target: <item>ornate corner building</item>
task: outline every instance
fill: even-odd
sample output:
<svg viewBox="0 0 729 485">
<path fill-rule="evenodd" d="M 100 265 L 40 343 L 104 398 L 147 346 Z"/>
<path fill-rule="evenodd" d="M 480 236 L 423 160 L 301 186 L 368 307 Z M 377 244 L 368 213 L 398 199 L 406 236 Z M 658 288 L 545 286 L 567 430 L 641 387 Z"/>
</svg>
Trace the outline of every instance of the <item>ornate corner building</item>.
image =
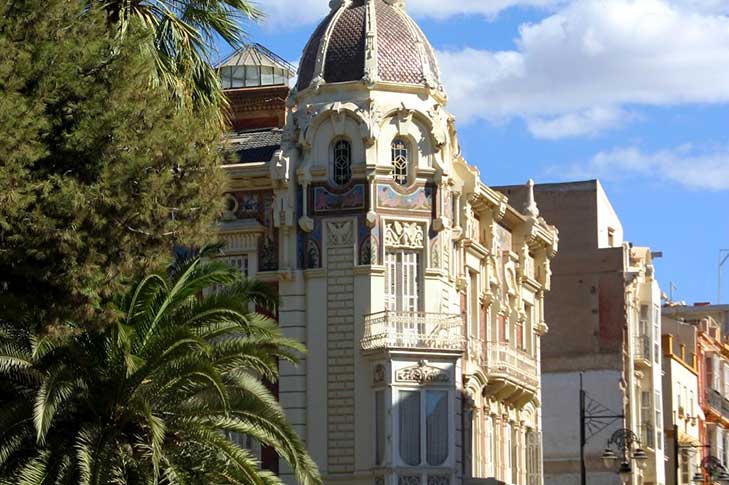
<svg viewBox="0 0 729 485">
<path fill-rule="evenodd" d="M 462 158 L 453 117 L 446 111 L 447 97 L 440 80 L 436 55 L 423 33 L 406 12 L 403 1 L 387 0 L 331 1 L 331 11 L 313 33 L 302 55 L 296 87 L 288 94 L 284 117 L 271 115 L 279 98 L 259 93 L 289 91 L 286 85 L 275 86 L 277 68 L 286 81 L 293 75 L 290 66 L 256 45 L 257 55 L 239 53 L 240 62 L 224 63 L 233 123 L 239 130 L 229 140 L 236 157 L 226 167 L 232 182 L 221 230 L 227 259 L 250 276 L 271 283 L 281 297 L 278 319 L 286 334 L 305 343 L 310 351 L 299 367 L 282 365 L 278 396 L 329 484 L 406 485 L 451 485 L 471 483 L 541 485 L 540 339 L 547 332 L 543 299 L 550 286 L 550 261 L 557 252 L 557 231 L 540 217 L 532 196 L 518 209 L 509 205 L 508 197 L 484 185 L 477 170 Z M 282 467 L 278 473 L 292 484 L 293 477 Z"/>
</svg>

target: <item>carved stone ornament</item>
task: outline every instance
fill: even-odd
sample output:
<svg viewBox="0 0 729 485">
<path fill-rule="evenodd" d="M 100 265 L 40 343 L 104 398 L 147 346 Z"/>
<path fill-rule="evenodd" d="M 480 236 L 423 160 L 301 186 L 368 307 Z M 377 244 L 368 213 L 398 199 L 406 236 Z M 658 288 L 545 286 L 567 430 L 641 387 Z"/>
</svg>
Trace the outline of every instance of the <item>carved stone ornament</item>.
<svg viewBox="0 0 729 485">
<path fill-rule="evenodd" d="M 385 233 L 385 243 L 388 247 L 399 248 L 422 249 L 424 245 L 424 228 L 418 223 L 413 223 L 394 221 L 396 222 L 387 223 Z"/>
<path fill-rule="evenodd" d="M 375 368 L 374 370 L 373 379 L 374 384 L 381 384 L 385 382 L 386 378 L 386 370 L 384 365 L 380 364 L 378 364 Z"/>
<path fill-rule="evenodd" d="M 353 242 L 353 232 L 352 221 L 337 221 L 335 222 L 328 222 L 327 225 L 328 241 L 329 245 L 334 247 L 341 246 L 350 246 Z"/>
<path fill-rule="evenodd" d="M 432 134 L 437 146 L 441 147 L 446 144 L 448 131 L 448 117 L 439 103 L 434 105 L 434 106 L 428 113 L 432 123 Z"/>
<path fill-rule="evenodd" d="M 380 127 L 382 120 L 382 114 L 375 100 L 373 99 L 369 99 L 365 107 L 360 107 L 357 113 L 363 122 L 361 125 L 362 135 L 368 147 L 373 146 L 379 135 Z"/>
<path fill-rule="evenodd" d="M 421 384 L 446 383 L 450 380 L 448 372 L 436 367 L 428 365 L 427 360 L 422 360 L 415 366 L 401 369 L 396 372 L 396 382 L 414 383 Z"/>
<path fill-rule="evenodd" d="M 290 161 L 289 157 L 285 156 L 282 150 L 277 150 L 272 157 L 270 164 L 270 175 L 272 180 L 279 183 L 280 185 L 284 187 L 288 186 L 289 180 L 289 173 Z"/>
<path fill-rule="evenodd" d="M 228 221 L 236 220 L 237 216 L 236 216 L 239 206 L 237 199 L 233 195 L 228 193 L 229 194 L 225 194 L 225 203 L 223 213 L 223 220 Z"/>
<path fill-rule="evenodd" d="M 397 124 L 398 132 L 398 136 L 403 136 L 407 135 L 410 130 L 410 125 L 411 125 L 414 112 L 413 110 L 406 107 L 404 103 L 402 103 L 400 108 L 397 111 L 395 119 Z"/>
</svg>

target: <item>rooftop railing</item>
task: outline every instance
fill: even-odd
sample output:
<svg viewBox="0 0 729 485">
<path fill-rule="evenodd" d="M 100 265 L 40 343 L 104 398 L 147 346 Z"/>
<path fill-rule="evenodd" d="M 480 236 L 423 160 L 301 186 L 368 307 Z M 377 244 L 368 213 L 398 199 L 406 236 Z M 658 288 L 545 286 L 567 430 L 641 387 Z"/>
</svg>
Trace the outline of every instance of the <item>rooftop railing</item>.
<svg viewBox="0 0 729 485">
<path fill-rule="evenodd" d="M 386 311 L 365 316 L 365 332 L 361 345 L 364 351 L 371 351 L 392 349 L 453 351 L 462 353 L 465 349 L 464 326 L 462 316 L 458 314 L 447 314 L 416 312 L 402 312 Z"/>
</svg>

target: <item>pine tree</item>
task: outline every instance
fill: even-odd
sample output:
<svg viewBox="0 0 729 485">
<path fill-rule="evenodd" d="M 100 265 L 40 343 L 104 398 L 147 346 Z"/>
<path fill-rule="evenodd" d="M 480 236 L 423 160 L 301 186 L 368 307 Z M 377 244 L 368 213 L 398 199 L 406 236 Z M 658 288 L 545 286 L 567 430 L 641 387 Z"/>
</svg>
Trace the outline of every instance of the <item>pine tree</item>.
<svg viewBox="0 0 729 485">
<path fill-rule="evenodd" d="M 81 0 L 10 0 L 0 3 L 0 129 L 0 319 L 13 320 L 24 318 L 44 327 L 70 320 L 93 326 L 113 321 L 114 314 L 107 302 L 137 275 L 168 259 L 175 245 L 199 245 L 210 241 L 226 180 L 219 167 L 223 156 L 221 127 L 215 109 L 181 110 L 166 90 L 149 85 L 156 70 L 148 36 L 132 20 L 123 39 L 111 33 L 105 13 Z"/>
</svg>

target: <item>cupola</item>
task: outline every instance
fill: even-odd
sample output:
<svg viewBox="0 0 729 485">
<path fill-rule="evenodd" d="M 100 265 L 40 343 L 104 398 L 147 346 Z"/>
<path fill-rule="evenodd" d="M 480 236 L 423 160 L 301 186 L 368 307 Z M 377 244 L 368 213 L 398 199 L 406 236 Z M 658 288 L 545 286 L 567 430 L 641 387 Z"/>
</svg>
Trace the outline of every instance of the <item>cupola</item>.
<svg viewBox="0 0 729 485">
<path fill-rule="evenodd" d="M 436 57 L 433 49 L 423 32 L 406 12 L 404 0 L 331 0 L 331 11 L 315 30 L 303 52 L 298 74 L 297 90 L 302 91 L 310 87 L 325 84 L 357 81 L 420 85 L 438 90 L 442 89 Z"/>
</svg>

